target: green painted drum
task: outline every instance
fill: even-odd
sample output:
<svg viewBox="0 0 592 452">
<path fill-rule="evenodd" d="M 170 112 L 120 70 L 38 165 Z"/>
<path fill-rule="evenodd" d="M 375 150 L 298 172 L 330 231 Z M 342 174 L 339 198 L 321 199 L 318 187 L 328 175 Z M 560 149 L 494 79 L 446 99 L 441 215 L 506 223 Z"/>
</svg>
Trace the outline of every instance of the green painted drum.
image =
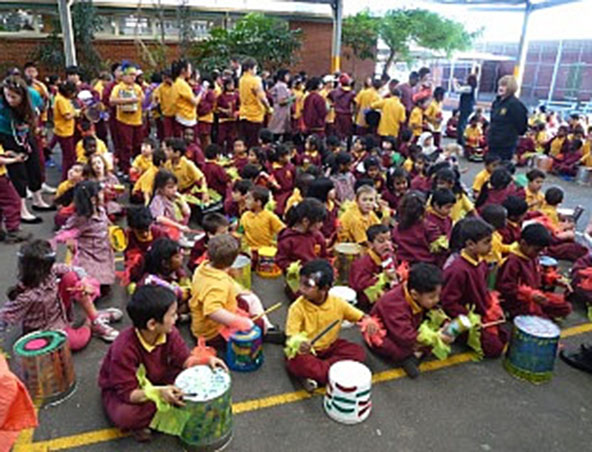
<svg viewBox="0 0 592 452">
<path fill-rule="evenodd" d="M 196 366 L 180 372 L 174 384 L 184 392 L 185 409 L 191 414 L 183 429 L 180 438 L 186 450 L 191 451 L 207 452 L 223 450 L 231 441 L 233 424 L 232 417 L 231 384 L 230 375 L 225 371 L 218 369 L 214 371 L 209 366 Z"/>
</svg>

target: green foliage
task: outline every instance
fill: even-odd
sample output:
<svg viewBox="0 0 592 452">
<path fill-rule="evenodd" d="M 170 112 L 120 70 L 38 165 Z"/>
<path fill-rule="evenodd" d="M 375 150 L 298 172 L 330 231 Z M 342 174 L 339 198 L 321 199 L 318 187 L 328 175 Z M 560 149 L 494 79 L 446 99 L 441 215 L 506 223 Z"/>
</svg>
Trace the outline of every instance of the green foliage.
<svg viewBox="0 0 592 452">
<path fill-rule="evenodd" d="M 191 11 L 188 5 L 188 0 L 181 0 L 177 8 L 177 20 L 179 31 L 179 44 L 182 58 L 186 58 L 191 48 L 191 43 L 195 37 L 195 34 L 191 22 Z"/>
<path fill-rule="evenodd" d="M 251 13 L 238 20 L 233 28 L 227 29 L 220 27 L 214 27 L 210 32 L 210 36 L 204 40 L 195 43 L 190 55 L 198 60 L 198 66 L 206 70 L 216 69 L 226 65 L 229 58 L 235 56 L 239 58 L 249 56 L 255 58 L 262 67 L 272 71 L 293 64 L 295 53 L 301 48 L 301 30 L 293 30 L 289 28 L 288 22 L 261 14 Z"/>
<path fill-rule="evenodd" d="M 364 10 L 353 16 L 348 16 L 343 20 L 342 31 L 342 41 L 344 45 L 350 48 L 355 57 L 362 60 L 375 58 L 375 49 L 378 37 L 378 28 L 379 22 L 377 18 L 372 16 L 368 10 Z"/>
<path fill-rule="evenodd" d="M 61 72 L 65 66 L 65 61 L 63 43 L 61 38 L 58 33 L 61 31 L 59 19 L 56 17 L 52 17 L 50 22 L 52 31 L 44 41 L 37 46 L 30 57 L 31 60 L 36 62 L 53 73 Z"/>
</svg>

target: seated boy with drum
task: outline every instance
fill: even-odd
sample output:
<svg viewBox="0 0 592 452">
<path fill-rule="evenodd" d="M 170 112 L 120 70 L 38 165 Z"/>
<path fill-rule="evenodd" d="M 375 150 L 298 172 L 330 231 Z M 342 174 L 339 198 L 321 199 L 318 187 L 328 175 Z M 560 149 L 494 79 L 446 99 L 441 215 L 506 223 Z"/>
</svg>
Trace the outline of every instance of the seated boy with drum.
<svg viewBox="0 0 592 452">
<path fill-rule="evenodd" d="M 565 301 L 563 297 L 556 294 L 545 293 L 540 290 L 542 285 L 542 277 L 538 258 L 542 251 L 551 244 L 551 235 L 542 224 L 530 224 L 523 229 L 519 243 L 511 248 L 510 254 L 502 266 L 498 275 L 497 287 L 502 297 L 502 304 L 512 317 L 519 315 L 534 315 L 552 319 L 567 316 L 571 311 L 571 304 Z"/>
<path fill-rule="evenodd" d="M 399 364 L 410 378 L 416 378 L 419 374 L 419 360 L 422 355 L 417 339 L 418 335 L 418 329 L 428 311 L 436 306 L 439 301 L 442 284 L 442 273 L 434 264 L 419 263 L 412 266 L 410 270 L 408 280 L 389 291 L 377 301 L 372 310 L 372 315 L 376 315 L 385 327 L 387 333 L 380 346 L 371 346 L 372 350 L 386 357 Z M 444 342 L 448 343 L 454 339 L 440 332 Z"/>
<path fill-rule="evenodd" d="M 122 332 L 109 349 L 101 365 L 98 383 L 100 388 L 103 406 L 111 422 L 122 430 L 131 431 L 137 441 L 148 441 L 152 438 L 149 426 L 157 410 L 156 400 L 160 400 L 175 406 L 183 406 L 183 393 L 173 385 L 175 378 L 184 368 L 199 364 L 209 364 L 212 368 L 219 367 L 226 369 L 224 362 L 212 355 L 194 356 L 185 343 L 178 330 L 174 327 L 177 317 L 177 303 L 175 294 L 166 287 L 149 285 L 138 288 L 126 308 L 134 326 Z M 152 386 L 151 391 L 146 383 L 140 385 L 141 375 L 145 370 L 145 377 Z"/>
<path fill-rule="evenodd" d="M 351 205 L 341 216 L 339 219 L 341 227 L 338 231 L 338 242 L 350 242 L 362 244 L 366 242 L 366 231 L 371 225 L 380 224 L 380 220 L 374 211 L 377 203 L 377 193 L 375 187 L 368 185 L 361 185 L 356 191 L 355 204 Z"/>
<path fill-rule="evenodd" d="M 284 223 L 272 212 L 266 209 L 266 205 L 270 199 L 270 193 L 268 189 L 264 187 L 256 186 L 248 193 L 246 200 L 246 206 L 248 210 L 240 217 L 240 227 L 244 232 L 244 238 L 245 242 L 248 247 L 257 249 L 262 247 L 273 246 L 274 237 L 285 227 Z"/>
<path fill-rule="evenodd" d="M 329 294 L 334 280 L 333 268 L 327 260 L 318 259 L 306 263 L 300 271 L 300 286 L 299 290 L 302 295 L 290 306 L 286 322 L 287 349 L 296 348 L 295 353 L 288 357 L 286 364 L 288 372 L 301 380 L 306 390 L 312 392 L 320 385 L 326 384 L 331 365 L 342 360 L 352 360 L 361 362 L 365 361 L 365 353 L 362 346 L 339 338 L 342 321 L 358 322 L 364 319 L 367 326 L 367 332 L 371 337 L 379 331 L 378 324 L 359 310 L 340 298 Z"/>
</svg>

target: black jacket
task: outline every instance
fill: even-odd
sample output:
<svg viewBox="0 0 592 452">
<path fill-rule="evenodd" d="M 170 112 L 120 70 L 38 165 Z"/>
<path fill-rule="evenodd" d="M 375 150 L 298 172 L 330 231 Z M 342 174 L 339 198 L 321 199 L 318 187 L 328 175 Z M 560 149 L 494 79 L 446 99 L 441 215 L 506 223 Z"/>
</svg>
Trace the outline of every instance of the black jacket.
<svg viewBox="0 0 592 452">
<path fill-rule="evenodd" d="M 514 96 L 512 96 L 502 99 L 498 96 L 493 102 L 491 112 L 491 120 L 489 128 L 488 143 L 490 149 L 511 149 L 515 148 L 518 138 L 526 132 L 528 120 L 528 113 L 527 109 L 521 101 Z"/>
</svg>

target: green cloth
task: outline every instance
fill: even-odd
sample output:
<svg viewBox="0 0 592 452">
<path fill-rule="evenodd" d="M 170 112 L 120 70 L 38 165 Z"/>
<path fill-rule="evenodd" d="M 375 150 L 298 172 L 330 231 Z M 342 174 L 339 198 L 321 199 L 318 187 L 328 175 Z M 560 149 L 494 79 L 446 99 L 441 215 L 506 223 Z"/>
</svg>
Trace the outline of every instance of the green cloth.
<svg viewBox="0 0 592 452">
<path fill-rule="evenodd" d="M 364 290 L 364 293 L 368 299 L 370 303 L 374 303 L 381 297 L 384 292 L 384 288 L 388 285 L 390 281 L 385 272 L 381 272 L 378 276 L 376 283 L 374 285 L 370 286 Z"/>
<path fill-rule="evenodd" d="M 298 291 L 300 279 L 299 274 L 302 266 L 299 260 L 291 263 L 286 270 L 286 282 L 294 294 Z"/>
</svg>

